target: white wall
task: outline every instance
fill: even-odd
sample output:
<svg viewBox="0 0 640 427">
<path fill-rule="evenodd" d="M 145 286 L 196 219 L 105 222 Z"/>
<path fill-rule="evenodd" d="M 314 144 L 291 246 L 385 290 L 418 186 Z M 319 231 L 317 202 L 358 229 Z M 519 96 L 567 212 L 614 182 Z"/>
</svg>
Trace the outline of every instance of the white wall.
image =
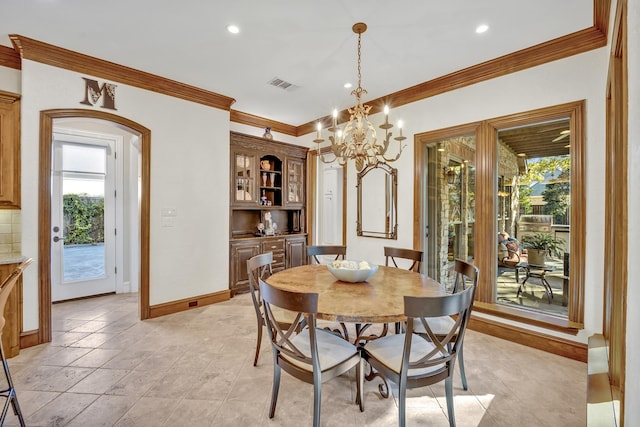
<svg viewBox="0 0 640 427">
<path fill-rule="evenodd" d="M 151 129 L 150 301 L 152 305 L 228 289 L 228 206 L 229 112 L 113 82 L 117 84 L 116 95 L 116 113 Z M 38 328 L 37 248 L 39 115 L 42 110 L 60 108 L 85 108 L 80 103 L 84 98 L 84 77 L 91 77 L 25 59 L 22 70 L 22 186 L 23 254 L 34 258 L 35 264 L 24 273 L 24 330 Z M 177 214 L 173 227 L 163 227 L 161 223 L 161 208 L 176 208 Z"/>
<path fill-rule="evenodd" d="M 0 89 L 8 92 L 17 93 L 17 94 L 21 93 L 21 75 L 20 71 L 11 68 L 0 66 Z"/>
<path fill-rule="evenodd" d="M 636 305 L 640 300 L 640 288 L 635 281 L 640 275 L 640 267 L 635 246 L 640 240 L 640 222 L 637 217 L 640 210 L 640 198 L 637 193 L 640 186 L 640 169 L 637 164 L 640 159 L 640 133 L 638 129 L 640 118 L 640 7 L 639 1 L 627 1 L 628 79 L 628 232 L 628 237 L 626 241 L 628 245 L 628 266 L 626 336 L 626 368 L 624 419 L 625 425 L 630 426 L 640 425 L 640 380 L 640 330 L 637 326 L 640 322 L 640 311 Z"/>
<path fill-rule="evenodd" d="M 394 123 L 399 119 L 404 121 L 403 134 L 407 136 L 407 147 L 398 161 L 390 165 L 398 169 L 398 241 L 356 236 L 357 211 L 356 172 L 352 164 L 347 169 L 347 243 L 349 256 L 384 264 L 383 247 L 389 245 L 404 247 L 413 247 L 413 156 L 414 148 L 412 138 L 414 134 L 579 100 L 586 99 L 586 196 L 587 204 L 586 215 L 587 241 L 585 269 L 585 328 L 576 337 L 529 326 L 527 328 L 585 343 L 591 334 L 601 331 L 602 319 L 603 237 L 604 189 L 605 94 L 609 47 L 607 47 L 484 82 L 392 109 L 389 120 Z M 314 133 L 299 138 L 301 144 L 313 146 Z M 373 124 L 382 122 L 381 114 L 371 116 Z"/>
</svg>

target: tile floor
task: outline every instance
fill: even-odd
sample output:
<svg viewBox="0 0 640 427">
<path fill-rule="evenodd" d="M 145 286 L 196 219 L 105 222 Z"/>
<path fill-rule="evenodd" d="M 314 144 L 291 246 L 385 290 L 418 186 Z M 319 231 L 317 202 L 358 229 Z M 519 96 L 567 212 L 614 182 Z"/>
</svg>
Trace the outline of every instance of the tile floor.
<svg viewBox="0 0 640 427">
<path fill-rule="evenodd" d="M 137 294 L 107 296 L 53 305 L 53 339 L 51 343 L 25 349 L 9 361 L 20 403 L 29 426 L 311 426 L 312 412 L 312 386 L 302 383 L 283 373 L 277 410 L 274 419 L 268 418 L 272 372 L 272 357 L 268 343 L 264 342 L 258 367 L 252 367 L 255 333 L 255 318 L 249 295 L 240 295 L 226 302 L 142 322 L 137 319 Z M 458 377 L 454 383 L 457 426 L 584 426 L 586 422 L 586 364 L 525 347 L 469 330 L 465 345 L 465 359 L 470 390 L 463 391 Z M 382 399 L 377 392 L 378 382 L 365 383 L 365 413 L 360 413 L 355 402 L 355 384 L 352 373 L 323 384 L 321 423 L 326 426 L 397 426 L 397 404 L 394 398 Z M 409 391 L 407 417 L 409 426 L 447 426 L 444 386 L 437 386 Z M 16 419 L 11 410 L 5 425 L 16 425 Z"/>
</svg>

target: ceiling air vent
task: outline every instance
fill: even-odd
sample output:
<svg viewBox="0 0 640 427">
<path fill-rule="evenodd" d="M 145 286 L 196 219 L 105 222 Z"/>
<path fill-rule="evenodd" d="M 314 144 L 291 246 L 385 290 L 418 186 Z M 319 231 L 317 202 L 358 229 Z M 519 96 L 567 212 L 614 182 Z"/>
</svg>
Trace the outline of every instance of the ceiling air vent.
<svg viewBox="0 0 640 427">
<path fill-rule="evenodd" d="M 290 91 L 295 89 L 299 87 L 289 82 L 283 80 L 277 77 L 275 77 L 269 81 L 268 84 L 279 88 L 285 90 Z"/>
</svg>

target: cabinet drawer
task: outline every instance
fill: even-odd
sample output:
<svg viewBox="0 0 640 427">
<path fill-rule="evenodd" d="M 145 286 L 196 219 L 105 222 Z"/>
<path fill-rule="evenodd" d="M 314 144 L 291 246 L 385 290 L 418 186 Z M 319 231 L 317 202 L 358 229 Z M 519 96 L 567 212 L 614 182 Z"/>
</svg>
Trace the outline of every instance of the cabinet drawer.
<svg viewBox="0 0 640 427">
<path fill-rule="evenodd" d="M 272 239 L 274 240 L 270 240 L 262 242 L 262 252 L 269 252 L 284 251 L 285 248 L 284 239 Z M 275 257 L 275 252 L 274 254 L 274 259 Z"/>
<path fill-rule="evenodd" d="M 284 266 L 284 252 L 274 252 L 273 255 L 273 261 L 272 266 Z"/>
</svg>

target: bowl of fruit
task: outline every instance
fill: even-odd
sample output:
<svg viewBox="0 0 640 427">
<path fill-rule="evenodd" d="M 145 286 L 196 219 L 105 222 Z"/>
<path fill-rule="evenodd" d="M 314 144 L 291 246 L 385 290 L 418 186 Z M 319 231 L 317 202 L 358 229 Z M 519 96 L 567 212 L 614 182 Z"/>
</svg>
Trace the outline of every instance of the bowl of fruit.
<svg viewBox="0 0 640 427">
<path fill-rule="evenodd" d="M 352 283 L 362 282 L 366 281 L 376 273 L 378 269 L 378 265 L 371 265 L 366 261 L 337 260 L 327 264 L 327 267 L 332 274 L 340 281 Z"/>
</svg>

